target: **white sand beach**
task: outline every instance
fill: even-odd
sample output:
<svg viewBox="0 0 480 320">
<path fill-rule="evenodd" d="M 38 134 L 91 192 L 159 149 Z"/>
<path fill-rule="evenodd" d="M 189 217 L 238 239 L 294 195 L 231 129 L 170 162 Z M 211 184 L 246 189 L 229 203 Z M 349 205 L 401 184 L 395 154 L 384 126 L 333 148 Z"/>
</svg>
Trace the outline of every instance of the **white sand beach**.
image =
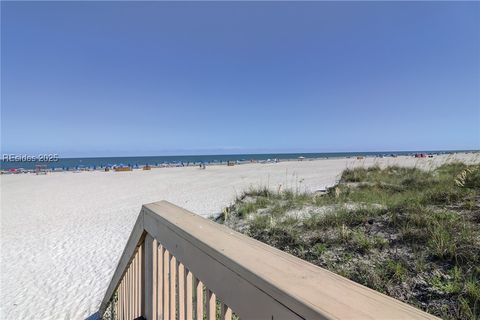
<svg viewBox="0 0 480 320">
<path fill-rule="evenodd" d="M 82 319 L 97 311 L 142 204 L 162 200 L 166 200 L 206 217 L 219 212 L 233 201 L 235 196 L 251 186 L 287 187 L 313 191 L 333 185 L 346 167 L 374 165 L 402 165 L 429 168 L 450 160 L 478 161 L 478 154 L 439 155 L 432 159 L 416 159 L 411 157 L 352 159 L 332 159 L 309 161 L 294 161 L 266 164 L 255 163 L 230 167 L 224 166 L 209 166 L 205 171 L 195 167 L 153 169 L 149 171 L 135 170 L 131 172 L 61 172 L 37 176 L 33 174 L 1 175 L 1 319 Z"/>
</svg>

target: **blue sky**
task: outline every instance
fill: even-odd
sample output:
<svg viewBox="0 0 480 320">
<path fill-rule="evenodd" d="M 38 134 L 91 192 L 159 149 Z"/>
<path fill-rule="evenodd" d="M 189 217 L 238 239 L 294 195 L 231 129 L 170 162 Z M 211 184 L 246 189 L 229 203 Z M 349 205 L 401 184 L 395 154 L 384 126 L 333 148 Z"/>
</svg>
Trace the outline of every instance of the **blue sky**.
<svg viewBox="0 0 480 320">
<path fill-rule="evenodd" d="M 148 155 L 260 152 L 299 152 L 466 149 L 480 149 L 480 27 L 480 3 L 442 2 L 307 2 L 299 3 L 287 2 L 207 3 L 169 2 L 2 2 L 1 41 L 1 140 L 3 153 L 25 153 L 54 152 L 64 156 Z"/>
</svg>

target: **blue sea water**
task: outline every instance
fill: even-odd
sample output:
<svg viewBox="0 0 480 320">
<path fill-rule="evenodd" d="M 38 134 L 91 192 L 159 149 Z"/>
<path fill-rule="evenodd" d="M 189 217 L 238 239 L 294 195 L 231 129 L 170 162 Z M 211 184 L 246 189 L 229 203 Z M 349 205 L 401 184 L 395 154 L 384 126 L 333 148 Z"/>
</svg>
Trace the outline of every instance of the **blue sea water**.
<svg viewBox="0 0 480 320">
<path fill-rule="evenodd" d="M 0 161 L 0 169 L 5 170 L 18 168 L 29 169 L 34 169 L 37 164 L 46 165 L 49 169 L 60 168 L 64 170 L 71 169 L 111 167 L 117 165 L 130 166 L 159 165 L 165 164 L 188 165 L 195 165 L 200 163 L 211 164 L 223 164 L 229 161 L 249 162 L 252 161 L 263 161 L 276 159 L 280 160 L 295 159 L 302 157 L 308 159 L 349 157 L 366 156 L 375 156 L 382 155 L 386 156 L 395 155 L 411 155 L 417 153 L 427 153 L 431 154 L 461 152 L 464 151 L 400 151 L 396 152 L 388 151 L 383 152 L 354 152 L 332 153 L 283 153 L 253 154 L 237 154 L 215 155 L 203 155 L 161 156 L 118 157 L 97 157 L 75 158 L 60 158 L 54 162 L 20 162 Z"/>
</svg>

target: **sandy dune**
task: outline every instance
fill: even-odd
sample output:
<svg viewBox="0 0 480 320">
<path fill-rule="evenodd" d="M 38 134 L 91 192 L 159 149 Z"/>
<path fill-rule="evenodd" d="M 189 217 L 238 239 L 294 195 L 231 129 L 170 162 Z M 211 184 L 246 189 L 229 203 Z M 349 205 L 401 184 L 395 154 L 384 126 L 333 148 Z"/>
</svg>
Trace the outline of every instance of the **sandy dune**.
<svg viewBox="0 0 480 320">
<path fill-rule="evenodd" d="M 219 212 L 234 199 L 235 195 L 249 187 L 267 185 L 275 189 L 279 185 L 306 190 L 322 189 L 335 183 L 343 169 L 349 166 L 380 164 L 418 165 L 427 168 L 446 161 L 448 156 L 440 156 L 433 159 L 394 158 L 357 160 L 353 159 L 339 159 L 283 162 L 276 164 L 250 164 L 232 167 L 222 166 L 209 167 L 205 170 L 200 170 L 196 167 L 154 169 L 150 171 L 109 172 L 56 173 L 40 176 L 30 174 L 1 176 L 1 319 L 82 319 L 96 311 L 102 298 L 138 213 L 142 204 L 164 199 L 204 216 Z M 453 157 L 471 161 L 476 155 L 457 154 Z"/>
</svg>

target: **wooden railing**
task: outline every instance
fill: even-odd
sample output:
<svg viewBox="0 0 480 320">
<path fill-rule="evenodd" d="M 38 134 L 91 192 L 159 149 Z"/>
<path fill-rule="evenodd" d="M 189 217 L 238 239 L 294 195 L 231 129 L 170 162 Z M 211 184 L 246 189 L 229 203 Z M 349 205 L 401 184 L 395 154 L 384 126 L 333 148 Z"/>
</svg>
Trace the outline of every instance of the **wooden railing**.
<svg viewBox="0 0 480 320">
<path fill-rule="evenodd" d="M 435 319 L 431 315 L 269 246 L 166 202 L 162 201 L 143 206 L 100 307 L 99 314 L 103 319 L 198 319 L 233 319 L 286 319 L 290 320 L 303 319 Z"/>
</svg>

